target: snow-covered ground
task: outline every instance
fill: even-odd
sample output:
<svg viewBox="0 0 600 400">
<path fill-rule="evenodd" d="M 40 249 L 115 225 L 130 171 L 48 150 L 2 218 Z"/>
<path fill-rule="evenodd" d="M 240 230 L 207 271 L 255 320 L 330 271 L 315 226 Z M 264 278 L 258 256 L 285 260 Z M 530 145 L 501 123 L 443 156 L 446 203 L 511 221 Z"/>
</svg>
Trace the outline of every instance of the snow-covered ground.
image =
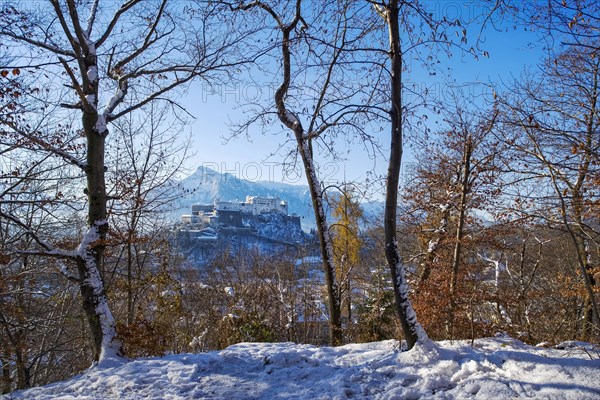
<svg viewBox="0 0 600 400">
<path fill-rule="evenodd" d="M 161 358 L 139 359 L 111 367 L 95 368 L 70 380 L 11 394 L 6 399 L 414 399 L 422 398 L 447 399 L 503 399 L 524 398 L 547 399 L 600 399 L 600 348 L 567 343 L 564 349 L 550 349 L 529 346 L 505 336 L 475 340 L 473 345 L 468 341 L 430 343 L 407 352 L 398 351 L 398 342 L 393 340 L 366 344 L 352 344 L 336 348 L 286 343 L 242 343 L 218 352 L 174 355 Z"/>
</svg>

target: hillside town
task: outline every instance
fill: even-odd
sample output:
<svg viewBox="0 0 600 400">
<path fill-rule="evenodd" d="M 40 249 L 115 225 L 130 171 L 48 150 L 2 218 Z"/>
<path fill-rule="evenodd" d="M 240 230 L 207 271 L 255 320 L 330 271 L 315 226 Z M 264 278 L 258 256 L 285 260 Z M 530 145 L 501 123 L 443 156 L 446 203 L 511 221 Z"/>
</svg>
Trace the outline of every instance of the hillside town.
<svg viewBox="0 0 600 400">
<path fill-rule="evenodd" d="M 188 215 L 182 215 L 181 222 L 185 224 L 193 224 L 204 223 L 210 226 L 215 227 L 221 224 L 228 226 L 242 226 L 242 215 L 250 215 L 254 216 L 271 213 L 275 213 L 288 216 L 288 206 L 287 202 L 277 197 L 269 197 L 249 196 L 249 194 L 244 202 L 220 201 L 215 201 L 214 204 L 202 205 L 200 204 L 192 206 L 192 213 Z M 298 225 L 301 223 L 298 218 Z"/>
<path fill-rule="evenodd" d="M 288 202 L 277 197 L 264 197 L 247 195 L 245 201 L 223 201 L 217 200 L 212 204 L 200 204 L 192 205 L 190 214 L 183 214 L 177 228 L 177 243 L 187 258 L 193 265 L 202 266 L 221 257 L 229 255 L 243 256 L 244 254 L 257 251 L 261 253 L 285 253 L 299 256 L 310 252 L 311 236 L 302 230 L 300 217 L 296 215 L 288 215 Z"/>
</svg>

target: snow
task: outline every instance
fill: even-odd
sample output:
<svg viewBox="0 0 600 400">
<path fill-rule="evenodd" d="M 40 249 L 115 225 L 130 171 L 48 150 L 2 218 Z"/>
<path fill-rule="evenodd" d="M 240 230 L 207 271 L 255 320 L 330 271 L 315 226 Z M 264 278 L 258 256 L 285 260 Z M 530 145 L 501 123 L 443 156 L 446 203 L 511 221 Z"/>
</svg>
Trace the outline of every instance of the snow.
<svg viewBox="0 0 600 400">
<path fill-rule="evenodd" d="M 296 126 L 300 123 L 296 116 L 291 112 L 287 110 L 285 112 L 285 116 L 287 120 L 291 122 L 292 124 Z"/>
<path fill-rule="evenodd" d="M 96 98 L 97 97 L 93 94 L 89 94 L 85 96 L 86 102 L 91 106 L 95 106 Z"/>
<path fill-rule="evenodd" d="M 126 94 L 126 93 L 122 88 L 118 89 L 115 95 L 111 98 L 109 102 L 105 108 L 104 114 L 107 115 L 113 112 L 117 105 L 119 103 L 122 101 Z"/>
<path fill-rule="evenodd" d="M 6 399 L 143 399 L 373 399 L 497 399 L 520 398 L 553 399 L 600 399 L 600 349 L 585 350 L 576 344 L 564 350 L 532 347 L 506 336 L 475 340 L 472 347 L 470 341 L 461 341 L 420 344 L 410 351 L 400 351 L 398 342 L 394 340 L 363 344 L 352 344 L 335 348 L 287 343 L 240 343 L 218 352 L 172 355 L 161 358 L 138 359 L 119 366 L 94 368 L 70 380 L 11 394 Z"/>
<path fill-rule="evenodd" d="M 80 244 L 75 252 L 86 262 L 86 283 L 93 289 L 97 302 L 95 310 L 100 320 L 100 324 L 102 332 L 101 352 L 97 365 L 107 367 L 120 365 L 125 361 L 119 354 L 121 346 L 119 342 L 116 338 L 115 321 L 108 305 L 107 299 L 104 293 L 104 285 L 93 256 L 89 250 L 94 242 L 100 239 L 99 227 L 107 224 L 107 220 L 96 220 L 84 235 Z"/>
<path fill-rule="evenodd" d="M 98 227 L 106 224 L 106 221 L 98 221 L 90 227 L 83 237 L 81 242 L 76 250 L 76 254 L 89 263 L 93 263 L 94 259 L 88 252 L 88 248 L 90 248 L 92 244 L 100 239 Z"/>
<path fill-rule="evenodd" d="M 429 253 L 433 253 L 437 248 L 439 244 L 439 238 L 434 239 L 436 240 L 430 240 L 428 245 L 428 249 L 427 252 Z"/>
<path fill-rule="evenodd" d="M 96 66 L 92 66 L 88 68 L 87 73 L 87 77 L 90 82 L 95 83 L 97 82 L 98 78 L 98 71 Z"/>
<path fill-rule="evenodd" d="M 95 127 L 96 132 L 101 133 L 105 133 L 107 130 L 107 124 L 105 115 L 99 114 L 98 117 Z"/>
<path fill-rule="evenodd" d="M 300 266 L 304 264 L 321 264 L 323 259 L 319 256 L 306 256 L 304 257 L 296 260 L 295 265 L 296 267 Z"/>
<path fill-rule="evenodd" d="M 404 300 L 400 306 L 405 314 L 406 320 L 414 327 L 418 343 L 419 341 L 422 345 L 430 343 L 430 340 L 425 331 L 417 320 L 416 314 L 409 299 L 409 289 L 406 277 L 405 267 L 400 260 L 400 254 L 396 255 L 398 261 L 395 266 L 396 272 L 396 280 L 395 284 L 398 289 L 400 299 Z M 398 252 L 398 244 L 395 237 L 393 245 L 394 247 L 397 254 Z"/>
</svg>

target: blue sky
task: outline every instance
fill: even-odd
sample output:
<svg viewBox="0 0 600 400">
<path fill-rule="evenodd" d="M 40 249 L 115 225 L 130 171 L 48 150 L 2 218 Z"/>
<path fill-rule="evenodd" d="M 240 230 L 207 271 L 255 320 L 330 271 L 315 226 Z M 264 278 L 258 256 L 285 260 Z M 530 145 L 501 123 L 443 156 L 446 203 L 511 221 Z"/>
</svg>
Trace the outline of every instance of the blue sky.
<svg viewBox="0 0 600 400">
<path fill-rule="evenodd" d="M 226 141 L 230 134 L 229 121 L 241 121 L 244 117 L 240 108 L 247 100 L 258 96 L 268 98 L 270 92 L 253 84 L 210 87 L 198 82 L 192 86 L 182 104 L 197 118 L 188 129 L 192 132 L 192 144 L 195 154 L 188 163 L 188 167 L 193 170 L 200 165 L 209 166 L 223 172 L 229 172 L 243 179 L 281 181 L 297 184 L 304 184 L 303 178 L 296 174 L 286 174 L 282 166 L 283 156 L 276 153 L 283 140 L 283 135 L 261 134 L 258 126 L 249 132 L 249 139 L 243 137 Z M 507 83 L 514 77 L 518 77 L 524 68 L 534 67 L 544 54 L 538 33 L 525 30 L 521 27 L 514 29 L 513 19 L 497 16 L 494 21 L 498 31 L 490 24 L 483 32 L 481 45 L 489 54 L 489 58 L 481 57 L 476 61 L 472 56 L 455 52 L 451 58 L 440 53 L 440 73 L 433 77 L 420 68 L 414 67 L 404 75 L 406 83 L 419 87 L 428 87 L 433 96 L 444 98 L 447 93 L 447 82 L 452 79 L 458 85 L 463 85 L 463 91 L 474 103 L 489 101 L 492 93 L 484 84 L 503 81 Z M 357 143 L 350 145 L 340 144 L 347 155 L 347 161 L 323 160 L 321 166 L 322 180 L 329 182 L 339 182 L 345 180 L 364 181 L 369 170 L 379 174 L 385 174 L 386 160 L 382 155 L 374 159 L 367 154 L 362 146 Z M 430 6 L 433 12 L 453 18 L 464 12 L 466 18 L 480 10 L 473 1 L 455 2 L 433 1 Z M 469 45 L 473 45 L 480 27 L 474 26 L 469 29 Z M 414 162 L 409 151 L 404 158 L 405 163 Z M 430 119 L 431 128 L 435 130 L 434 119 Z M 384 142 L 388 131 L 384 130 L 382 134 Z"/>
</svg>

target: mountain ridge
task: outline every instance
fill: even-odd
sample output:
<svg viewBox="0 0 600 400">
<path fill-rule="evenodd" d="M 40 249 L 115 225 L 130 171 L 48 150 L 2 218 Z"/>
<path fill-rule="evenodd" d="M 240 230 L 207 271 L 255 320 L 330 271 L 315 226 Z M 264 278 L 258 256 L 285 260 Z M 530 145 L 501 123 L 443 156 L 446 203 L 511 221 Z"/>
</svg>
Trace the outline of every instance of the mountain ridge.
<svg viewBox="0 0 600 400">
<path fill-rule="evenodd" d="M 192 204 L 212 204 L 216 201 L 244 201 L 247 195 L 265 197 L 278 197 L 288 202 L 289 214 L 300 216 L 303 230 L 309 230 L 315 226 L 311 200 L 308 185 L 296 185 L 262 180 L 254 181 L 239 178 L 231 173 L 222 173 L 205 166 L 199 166 L 194 173 L 178 182 L 183 193 L 177 204 L 177 219 L 183 214 L 190 214 Z"/>
<path fill-rule="evenodd" d="M 168 214 L 171 220 L 180 220 L 182 214 L 191 214 L 191 206 L 195 204 L 212 204 L 216 201 L 245 201 L 246 196 L 277 197 L 288 202 L 288 209 L 289 215 L 296 215 L 300 217 L 303 230 L 307 232 L 315 227 L 314 213 L 308 186 L 267 180 L 251 180 L 239 178 L 235 175 L 227 172 L 222 173 L 205 166 L 199 166 L 194 173 L 178 182 L 179 188 L 182 194 L 178 202 L 174 205 L 175 209 Z M 368 220 L 379 219 L 383 211 L 383 203 L 379 201 L 362 201 L 361 205 Z"/>
</svg>

